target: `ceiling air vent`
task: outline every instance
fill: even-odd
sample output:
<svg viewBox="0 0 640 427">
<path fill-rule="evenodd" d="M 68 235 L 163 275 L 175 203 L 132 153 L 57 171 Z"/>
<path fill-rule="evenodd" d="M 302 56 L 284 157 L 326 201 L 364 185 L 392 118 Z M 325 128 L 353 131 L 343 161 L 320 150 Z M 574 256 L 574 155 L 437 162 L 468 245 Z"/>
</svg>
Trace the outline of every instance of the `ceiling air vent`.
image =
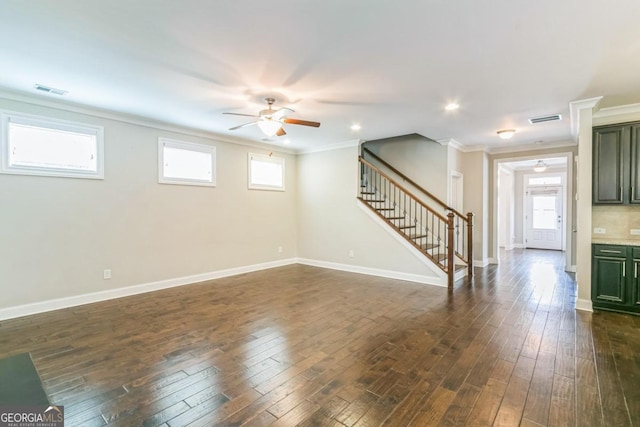
<svg viewBox="0 0 640 427">
<path fill-rule="evenodd" d="M 50 87 L 38 84 L 34 86 L 36 90 L 52 94 L 59 95 L 63 95 L 67 93 L 67 91 L 60 89 Z"/>
<path fill-rule="evenodd" d="M 532 124 L 542 123 L 545 122 L 561 120 L 562 118 L 561 114 L 556 114 L 552 115 L 546 116 L 531 118 L 527 120 Z"/>
</svg>

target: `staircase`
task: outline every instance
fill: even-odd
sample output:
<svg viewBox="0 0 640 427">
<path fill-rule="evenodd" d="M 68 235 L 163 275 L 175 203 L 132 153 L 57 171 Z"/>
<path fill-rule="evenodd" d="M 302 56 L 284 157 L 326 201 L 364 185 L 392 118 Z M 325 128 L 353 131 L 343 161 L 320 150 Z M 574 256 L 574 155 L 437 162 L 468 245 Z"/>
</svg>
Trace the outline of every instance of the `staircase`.
<svg viewBox="0 0 640 427">
<path fill-rule="evenodd" d="M 460 277 L 473 274 L 472 261 L 472 243 L 473 213 L 464 215 L 448 206 L 369 150 L 363 146 L 362 154 L 359 158 L 360 168 L 360 192 L 358 199 L 405 239 L 447 274 L 449 288 L 453 288 L 454 281 Z M 389 173 L 385 172 L 364 158 L 365 154 L 388 169 Z M 391 173 L 412 186 L 411 191 L 397 179 L 392 178 Z"/>
</svg>

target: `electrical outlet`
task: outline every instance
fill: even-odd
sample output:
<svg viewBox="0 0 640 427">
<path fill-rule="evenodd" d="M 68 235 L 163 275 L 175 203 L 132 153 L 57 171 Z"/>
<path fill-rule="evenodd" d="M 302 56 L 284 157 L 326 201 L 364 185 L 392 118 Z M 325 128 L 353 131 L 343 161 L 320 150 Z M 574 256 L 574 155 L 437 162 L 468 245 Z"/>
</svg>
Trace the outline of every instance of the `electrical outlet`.
<svg viewBox="0 0 640 427">
<path fill-rule="evenodd" d="M 283 252 L 283 248 L 282 246 L 278 246 L 278 253 L 282 253 Z"/>
<path fill-rule="evenodd" d="M 349 250 L 349 256 L 350 258 L 354 258 L 354 250 Z"/>
<path fill-rule="evenodd" d="M 108 280 L 106 279 L 111 279 L 112 276 L 110 275 L 112 274 L 111 269 L 105 269 L 103 273 L 103 279 Z"/>
<path fill-rule="evenodd" d="M 604 228 L 594 228 L 593 230 L 593 234 L 606 234 L 606 229 Z"/>
<path fill-rule="evenodd" d="M 640 229 L 630 229 L 630 234 L 633 235 L 640 235 Z"/>
</svg>

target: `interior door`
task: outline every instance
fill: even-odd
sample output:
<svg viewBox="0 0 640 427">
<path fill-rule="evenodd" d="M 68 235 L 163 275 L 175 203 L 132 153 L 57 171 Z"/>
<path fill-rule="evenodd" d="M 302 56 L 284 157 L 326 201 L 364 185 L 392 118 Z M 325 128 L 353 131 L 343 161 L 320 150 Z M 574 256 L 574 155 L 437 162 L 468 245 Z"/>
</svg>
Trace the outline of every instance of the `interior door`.
<svg viewBox="0 0 640 427">
<path fill-rule="evenodd" d="M 548 187 L 537 189 L 530 187 L 527 191 L 527 203 L 526 224 L 527 228 L 526 247 L 530 248 L 562 250 L 563 209 L 562 196 L 562 187 Z"/>
</svg>

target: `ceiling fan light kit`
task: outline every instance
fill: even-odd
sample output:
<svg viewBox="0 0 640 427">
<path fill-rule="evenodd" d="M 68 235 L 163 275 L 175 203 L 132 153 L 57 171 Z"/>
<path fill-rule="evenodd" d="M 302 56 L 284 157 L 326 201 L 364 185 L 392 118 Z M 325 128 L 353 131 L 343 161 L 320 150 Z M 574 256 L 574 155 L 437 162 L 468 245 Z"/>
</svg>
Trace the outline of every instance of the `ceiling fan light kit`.
<svg viewBox="0 0 640 427">
<path fill-rule="evenodd" d="M 291 124 L 315 127 L 319 127 L 321 123 L 289 118 L 285 116 L 295 111 L 286 107 L 273 110 L 272 106 L 275 102 L 275 98 L 268 97 L 264 99 L 268 103 L 268 108 L 260 111 L 258 115 L 252 115 L 237 113 L 233 113 L 227 112 L 222 114 L 254 117 L 258 120 L 230 128 L 229 130 L 236 130 L 248 126 L 257 125 L 267 137 L 286 135 L 283 124 Z"/>
<path fill-rule="evenodd" d="M 283 124 L 282 122 L 268 118 L 263 119 L 258 122 L 258 126 L 265 135 L 269 137 L 273 136 L 282 128 Z"/>
</svg>

